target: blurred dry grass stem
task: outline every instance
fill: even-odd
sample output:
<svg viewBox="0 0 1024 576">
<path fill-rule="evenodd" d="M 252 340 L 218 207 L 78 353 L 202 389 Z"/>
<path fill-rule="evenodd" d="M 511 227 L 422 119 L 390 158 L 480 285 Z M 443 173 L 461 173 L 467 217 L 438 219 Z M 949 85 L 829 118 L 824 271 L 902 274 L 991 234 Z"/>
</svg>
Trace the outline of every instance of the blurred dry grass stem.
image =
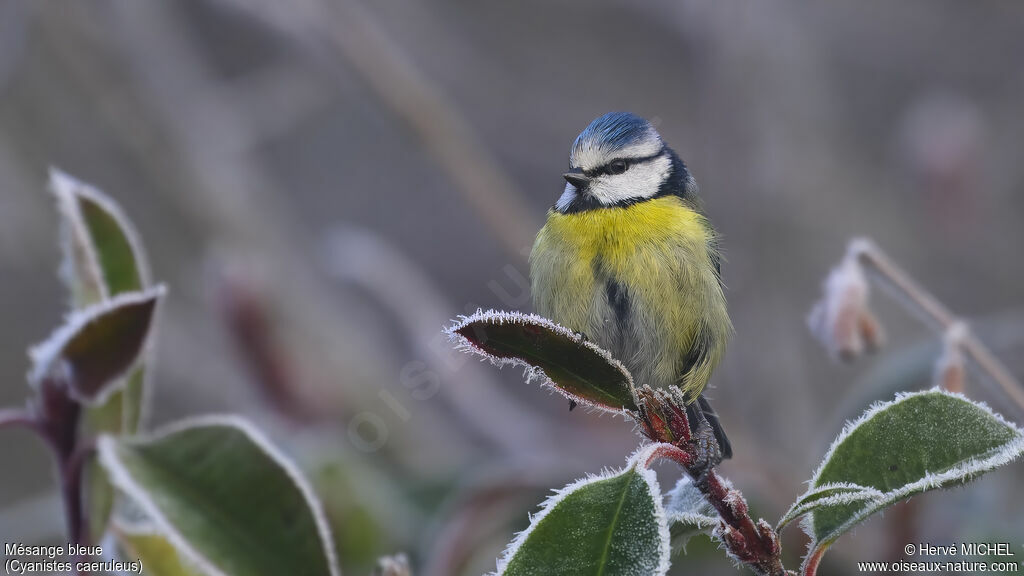
<svg viewBox="0 0 1024 576">
<path fill-rule="evenodd" d="M 500 242 L 507 255 L 516 260 L 521 259 L 524 248 L 531 245 L 536 231 L 536 221 L 515 181 L 488 150 L 471 123 L 441 87 L 420 71 L 410 53 L 388 34 L 371 12 L 356 0 L 342 0 L 334 2 L 307 0 L 300 10 L 282 11 L 268 2 L 236 2 L 231 3 L 293 38 L 299 45 L 328 46 L 334 55 L 347 61 L 394 114 L 409 126 L 423 142 L 423 148 L 432 155 L 451 179 L 460 193 L 475 210 Z"/>
<path fill-rule="evenodd" d="M 966 379 L 966 360 L 963 353 L 963 342 L 968 333 L 967 325 L 962 322 L 955 322 L 946 331 L 943 337 L 942 353 L 936 363 L 934 378 L 934 384 L 941 388 L 952 392 L 963 393 L 965 389 Z"/>
<path fill-rule="evenodd" d="M 962 388 L 962 376 L 957 374 L 958 366 L 956 355 L 961 351 L 974 361 L 982 373 L 998 386 L 1020 410 L 1024 410 L 1024 388 L 1003 363 L 975 336 L 966 323 L 955 315 L 891 259 L 869 239 L 858 238 L 851 241 L 843 261 L 830 275 L 823 300 L 816 305 L 810 316 L 811 328 L 831 350 L 859 350 L 856 345 L 848 345 L 850 331 L 857 330 L 862 337 L 865 333 L 855 328 L 857 324 L 846 321 L 853 314 L 870 314 L 867 304 L 867 287 L 863 279 L 864 272 L 870 272 L 893 293 L 897 300 L 904 303 L 930 326 L 939 330 L 945 341 L 945 350 L 938 367 L 940 383 Z"/>
</svg>

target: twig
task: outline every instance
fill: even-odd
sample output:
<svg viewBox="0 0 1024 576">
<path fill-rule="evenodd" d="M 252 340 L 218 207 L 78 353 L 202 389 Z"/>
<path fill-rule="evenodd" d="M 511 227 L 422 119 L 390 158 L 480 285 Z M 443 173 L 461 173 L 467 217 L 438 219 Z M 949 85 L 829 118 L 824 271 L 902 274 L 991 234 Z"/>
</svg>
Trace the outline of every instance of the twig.
<svg viewBox="0 0 1024 576">
<path fill-rule="evenodd" d="M 716 510 L 722 521 L 717 533 L 733 557 L 746 564 L 758 574 L 768 576 L 785 576 L 787 573 L 781 562 L 781 548 L 777 534 L 771 526 L 763 520 L 755 521 L 750 517 L 748 507 L 741 493 L 720 476 L 712 467 L 695 479 L 695 485 Z M 694 457 L 692 453 L 670 444 L 663 444 L 656 449 L 654 456 L 673 460 L 693 476 Z"/>
<path fill-rule="evenodd" d="M 648 460 L 647 465 L 657 458 L 669 459 L 681 466 L 694 480 L 694 484 L 719 514 L 721 522 L 715 533 L 733 558 L 745 564 L 761 576 L 783 576 L 787 574 L 781 560 L 781 547 L 778 535 L 772 526 L 763 520 L 753 521 L 746 502 L 741 493 L 719 476 L 706 446 L 692 434 L 686 412 L 685 398 L 679 388 L 655 389 L 645 386 L 637 390 L 638 408 L 635 418 L 645 436 L 659 443 Z"/>
<path fill-rule="evenodd" d="M 58 473 L 59 491 L 62 497 L 69 543 L 80 545 L 86 544 L 88 518 L 83 503 L 83 468 L 85 459 L 92 451 L 92 443 L 82 443 L 79 437 L 79 427 L 82 411 L 81 406 L 69 396 L 67 383 L 57 377 L 47 377 L 40 382 L 35 413 L 31 415 L 36 424 L 39 433 L 53 453 Z"/>
<path fill-rule="evenodd" d="M 89 459 L 95 452 L 95 443 L 91 439 L 83 443 L 78 444 L 75 448 L 60 465 L 61 486 L 68 515 L 68 522 L 71 541 L 78 543 L 86 543 L 90 542 L 89 526 L 85 512 L 82 492 L 84 488 L 83 477 L 85 466 Z"/>
<path fill-rule="evenodd" d="M 815 576 L 821 560 L 827 548 L 825 547 L 820 547 L 812 555 L 808 556 L 803 565 L 803 576 Z"/>
<path fill-rule="evenodd" d="M 27 410 L 18 408 L 5 408 L 0 410 L 0 428 L 11 427 L 21 427 L 32 430 L 38 433 L 40 430 L 39 424 L 35 417 Z"/>
<path fill-rule="evenodd" d="M 78 428 L 81 412 L 80 406 L 68 396 L 66 385 L 58 379 L 48 378 L 40 382 L 36 406 L 28 409 L 14 408 L 0 409 L 0 428 L 11 427 L 23 427 L 36 433 L 45 443 L 52 453 L 57 467 L 59 488 L 64 512 L 69 542 L 80 545 L 88 542 L 88 527 L 83 500 L 83 468 L 86 460 L 94 449 L 92 443 L 81 443 L 78 438 Z"/>
<path fill-rule="evenodd" d="M 69 542 L 80 544 L 84 541 L 85 524 L 84 517 L 84 509 L 82 499 L 82 462 L 72 454 L 66 459 L 59 460 L 57 464 L 58 474 L 68 532 Z"/>
<path fill-rule="evenodd" d="M 870 240 L 859 237 L 850 243 L 849 250 L 862 265 L 869 268 L 917 307 L 928 321 L 944 333 L 962 321 L 911 277 Z M 961 343 L 962 348 L 974 361 L 984 374 L 997 383 L 1019 408 L 1024 409 L 1024 387 L 973 333 L 970 329 L 965 327 Z"/>
</svg>

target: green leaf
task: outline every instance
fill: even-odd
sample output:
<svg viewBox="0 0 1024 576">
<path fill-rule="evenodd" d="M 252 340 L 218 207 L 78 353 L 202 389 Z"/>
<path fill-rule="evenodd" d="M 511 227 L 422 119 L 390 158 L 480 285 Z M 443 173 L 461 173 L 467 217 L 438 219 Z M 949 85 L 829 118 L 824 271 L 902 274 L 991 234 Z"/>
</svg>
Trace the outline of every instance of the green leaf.
<svg viewBox="0 0 1024 576">
<path fill-rule="evenodd" d="M 147 260 L 136 230 L 116 202 L 100 191 L 56 169 L 50 169 L 50 188 L 56 198 L 62 223 L 64 263 L 61 271 L 70 289 L 73 308 L 78 309 L 102 302 L 116 295 L 142 290 L 151 284 Z M 122 385 L 115 388 L 103 403 L 90 407 L 85 411 L 84 425 L 89 434 L 94 436 L 102 433 L 131 434 L 137 431 L 142 419 L 148 386 L 144 352 Z M 90 533 L 97 541 L 106 529 L 114 494 L 102 470 L 97 466 L 90 466 L 86 471 L 88 516 L 90 521 Z"/>
<path fill-rule="evenodd" d="M 529 378 L 536 378 L 575 402 L 607 411 L 620 413 L 624 410 L 637 410 L 633 381 L 625 367 L 607 352 L 576 333 L 539 316 L 512 312 L 479 311 L 468 317 L 464 317 L 445 331 L 460 348 L 482 355 L 499 367 L 507 364 L 525 367 Z"/>
<path fill-rule="evenodd" d="M 154 529 L 150 530 L 140 530 L 115 525 L 115 533 L 126 554 L 126 561 L 139 560 L 143 567 L 144 573 L 150 576 L 206 576 L 195 567 L 186 559 L 181 558 L 178 552 L 168 539 Z"/>
<path fill-rule="evenodd" d="M 782 520 L 786 522 L 807 513 L 803 526 L 812 539 L 807 558 L 817 562 L 822 554 L 836 539 L 872 514 L 915 494 L 943 487 L 961 485 L 982 474 L 1017 458 L 1024 452 L 1024 432 L 987 408 L 960 395 L 936 389 L 922 392 L 899 394 L 894 401 L 873 406 L 858 420 L 848 425 L 836 440 L 812 479 L 810 490 L 797 501 Z"/>
<path fill-rule="evenodd" d="M 62 218 L 64 263 L 62 272 L 72 292 L 74 307 L 79 308 L 98 302 L 121 293 L 141 290 L 150 283 L 147 262 L 136 232 L 130 221 L 112 199 L 100 191 L 56 169 L 50 169 L 50 187 L 57 200 L 59 212 Z"/>
<path fill-rule="evenodd" d="M 84 427 L 93 436 L 104 433 L 119 434 L 134 434 L 138 429 L 141 421 L 144 398 L 146 371 L 140 359 L 128 374 L 122 386 L 111 393 L 106 401 L 99 405 L 91 407 L 84 412 Z M 86 492 L 86 502 L 88 506 L 89 533 L 94 541 L 100 541 L 107 528 L 115 498 L 115 493 L 104 470 L 96 462 L 89 462 L 85 470 Z"/>
<path fill-rule="evenodd" d="M 29 351 L 33 361 L 33 369 L 29 379 L 35 384 L 54 373 L 66 380 L 74 397 L 81 402 L 91 405 L 103 404 L 119 379 L 134 365 L 147 340 L 157 304 L 166 290 L 161 286 L 144 292 L 122 294 L 106 302 L 93 305 L 72 314 L 63 325 L 44 342 Z"/>
<path fill-rule="evenodd" d="M 56 198 L 62 221 L 64 262 L 63 274 L 72 292 L 72 301 L 75 309 L 98 303 L 117 295 L 146 288 L 151 283 L 147 260 L 136 230 L 116 202 L 99 190 L 56 169 L 50 169 L 50 187 Z M 93 433 L 108 432 L 134 433 L 139 425 L 144 407 L 147 383 L 143 362 L 141 358 L 139 365 L 122 388 L 114 392 L 106 405 L 92 408 L 86 418 Z"/>
<path fill-rule="evenodd" d="M 145 401 L 147 371 L 143 364 L 137 363 L 128 375 L 120 394 L 123 398 L 121 403 L 122 433 L 131 434 L 136 432 L 142 424 Z"/>
<path fill-rule="evenodd" d="M 541 512 L 533 517 L 529 528 L 516 537 L 498 564 L 497 574 L 511 576 L 543 574 L 549 576 L 601 575 L 608 576 L 639 576 L 664 575 L 669 568 L 670 536 L 660 490 L 654 472 L 646 468 L 653 446 L 648 446 L 637 452 L 624 469 L 582 479 L 558 491 L 543 504 Z"/>
<path fill-rule="evenodd" d="M 814 487 L 799 498 L 782 517 L 777 526 L 781 530 L 785 525 L 817 508 L 829 507 L 876 499 L 884 497 L 884 493 L 876 489 L 852 484 L 833 484 L 829 483 L 818 487 Z"/>
<path fill-rule="evenodd" d="M 693 484 L 692 479 L 687 475 L 683 475 L 674 489 L 668 495 L 668 502 L 666 506 L 667 517 L 673 542 L 684 548 L 689 539 L 696 535 L 709 533 L 721 523 L 718 514 L 704 496 Z"/>
<path fill-rule="evenodd" d="M 128 439 L 105 435 L 98 440 L 99 458 L 115 486 L 133 500 L 178 549 L 206 573 L 227 576 L 255 576 L 288 574 L 294 576 L 339 576 L 328 527 L 320 504 L 300 473 L 245 421 L 235 417 L 204 417 L 178 423 L 148 438 Z"/>
</svg>

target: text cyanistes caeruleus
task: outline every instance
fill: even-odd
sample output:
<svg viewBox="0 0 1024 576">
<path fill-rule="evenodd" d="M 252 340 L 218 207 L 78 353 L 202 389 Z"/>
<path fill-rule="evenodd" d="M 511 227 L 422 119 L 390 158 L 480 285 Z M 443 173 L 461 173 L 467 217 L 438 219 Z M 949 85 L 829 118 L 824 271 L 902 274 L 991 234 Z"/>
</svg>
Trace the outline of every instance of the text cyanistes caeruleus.
<svg viewBox="0 0 1024 576">
<path fill-rule="evenodd" d="M 702 393 L 722 355 L 732 331 L 722 286 L 716 233 L 701 208 L 696 183 L 677 154 L 664 143 L 649 121 L 629 113 L 609 113 L 594 120 L 576 139 L 572 147 L 564 191 L 549 212 L 546 223 L 537 236 L 530 258 L 532 291 L 536 312 L 578 332 L 608 351 L 628 368 L 637 384 L 655 387 L 679 386 L 686 398 L 692 427 L 705 423 L 717 439 L 722 457 L 731 457 L 731 448 L 715 414 Z"/>
</svg>

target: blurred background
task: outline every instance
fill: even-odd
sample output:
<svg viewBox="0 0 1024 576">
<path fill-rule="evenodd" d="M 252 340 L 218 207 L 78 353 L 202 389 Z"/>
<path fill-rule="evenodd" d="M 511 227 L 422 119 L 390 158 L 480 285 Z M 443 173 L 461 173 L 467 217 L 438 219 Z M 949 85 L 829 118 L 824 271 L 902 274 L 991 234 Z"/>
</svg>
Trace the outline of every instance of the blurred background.
<svg viewBox="0 0 1024 576">
<path fill-rule="evenodd" d="M 368 574 L 376 556 L 405 550 L 422 576 L 485 572 L 550 489 L 624 460 L 640 439 L 623 420 L 568 410 L 564 400 L 450 349 L 440 331 L 452 318 L 481 308 L 530 309 L 526 257 L 533 237 L 560 191 L 570 143 L 592 117 L 623 109 L 649 117 L 698 178 L 709 215 L 725 238 L 723 273 L 737 334 L 709 393 L 735 445 L 735 457 L 721 468 L 772 523 L 799 493 L 844 421 L 898 390 L 928 387 L 939 340 L 917 320 L 877 292 L 873 298 L 890 338 L 882 353 L 849 366 L 833 363 L 808 333 L 804 318 L 852 236 L 870 236 L 952 309 L 972 321 L 981 336 L 1018 376 L 1024 373 L 1024 161 L 1024 7 L 1014 2 L 907 1 L 774 2 L 550 2 L 189 0 L 177 2 L 0 2 L 0 404 L 23 402 L 26 347 L 45 338 L 64 313 L 67 298 L 55 272 L 59 261 L 57 215 L 45 178 L 51 164 L 101 188 L 121 203 L 141 233 L 155 278 L 171 287 L 157 336 L 158 358 L 150 427 L 194 413 L 233 411 L 250 417 L 310 474 L 328 509 L 346 574 Z M 853 574 L 856 560 L 896 560 L 904 542 L 1024 541 L 1024 468 L 1017 464 L 956 491 L 926 495 L 867 523 L 826 555 L 825 573 Z M 46 541 L 62 533 L 47 454 L 32 436 L 5 429 L 0 446 L 0 541 Z M 672 573 L 732 574 L 730 564 L 707 538 L 693 540 Z M 1020 423 L 1023 413 L 984 381 L 973 378 L 966 392 Z M 782 539 L 793 567 L 806 544 L 798 529 L 789 528 Z M 663 468 L 666 489 L 679 472 Z"/>
</svg>

